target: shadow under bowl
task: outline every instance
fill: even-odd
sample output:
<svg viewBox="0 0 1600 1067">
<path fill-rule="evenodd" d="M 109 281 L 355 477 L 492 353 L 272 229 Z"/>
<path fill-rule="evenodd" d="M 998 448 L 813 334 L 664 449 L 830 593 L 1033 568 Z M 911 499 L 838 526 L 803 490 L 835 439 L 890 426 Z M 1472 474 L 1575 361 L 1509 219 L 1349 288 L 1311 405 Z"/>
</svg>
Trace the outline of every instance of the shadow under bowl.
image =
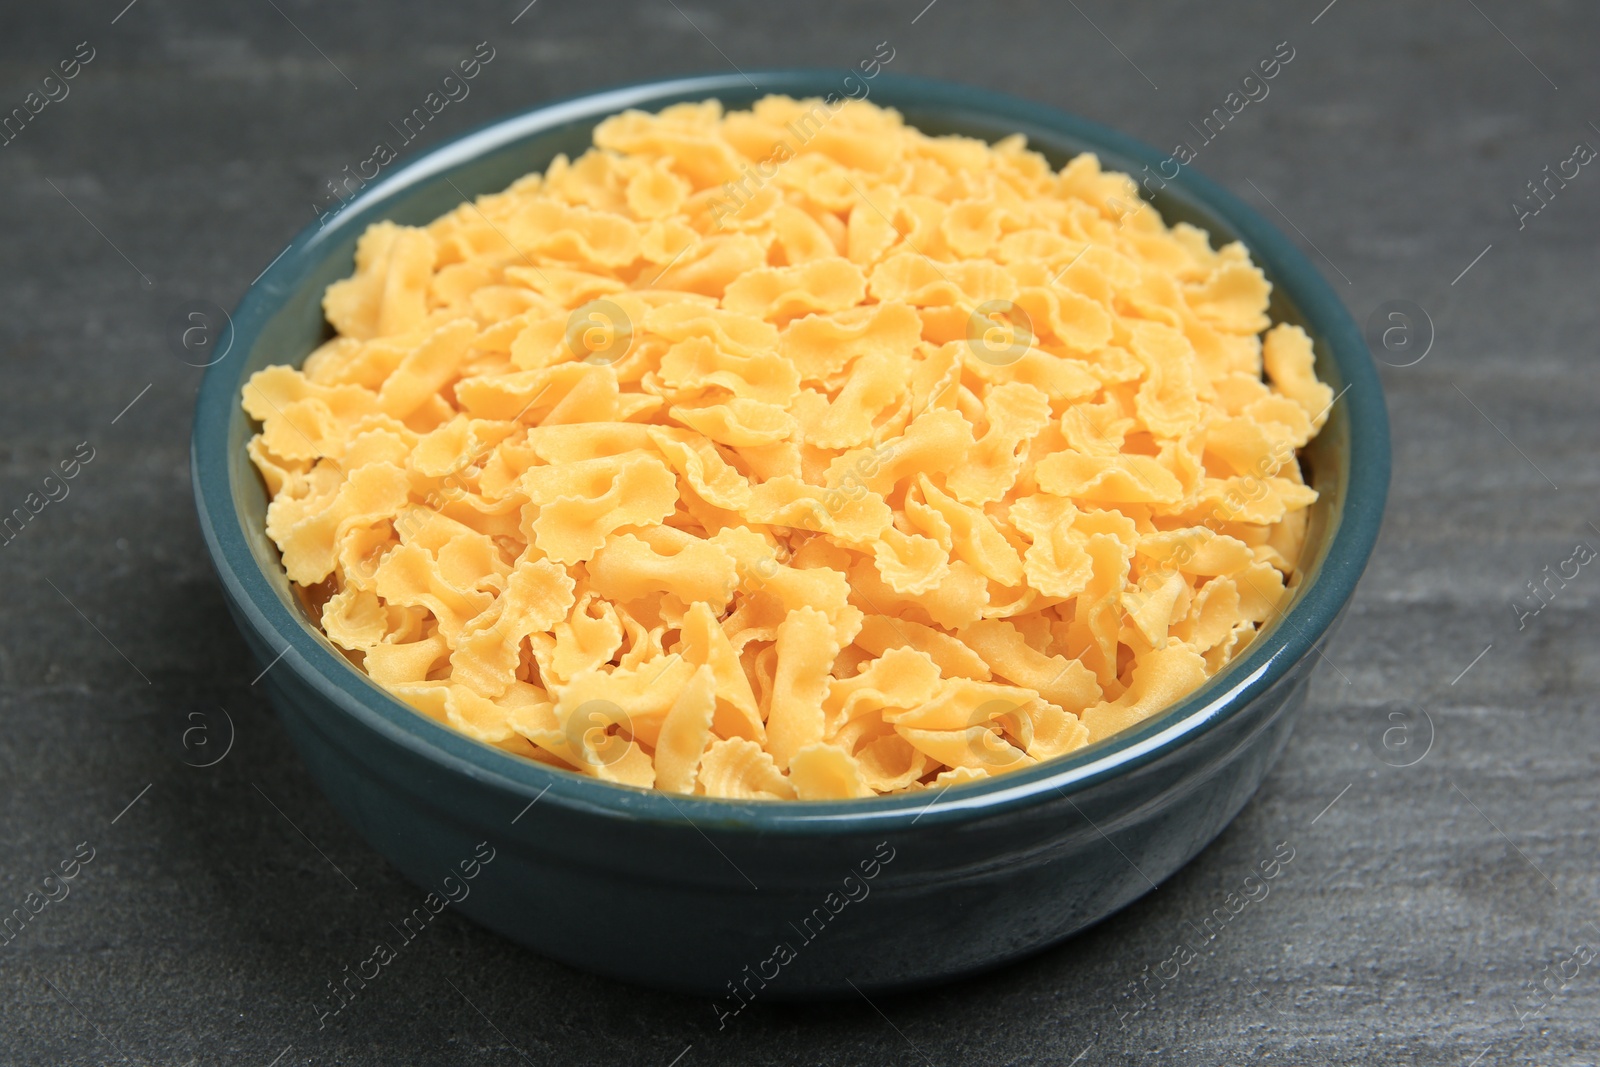
<svg viewBox="0 0 1600 1067">
<path fill-rule="evenodd" d="M 1319 653 L 1352 594 L 1378 532 L 1389 476 L 1388 424 L 1380 384 L 1357 327 L 1317 271 L 1284 235 L 1226 191 L 1187 168 L 1154 192 L 1152 202 L 1169 222 L 1190 221 L 1222 241 L 1241 240 L 1274 285 L 1271 317 L 1303 326 L 1314 341 L 1318 376 L 1340 393 L 1324 429 L 1302 456 L 1319 499 L 1312 511 L 1303 577 L 1286 612 L 1201 690 L 1131 730 L 1051 763 L 940 793 L 829 803 L 740 803 L 630 789 L 544 766 L 469 739 L 412 710 L 370 681 L 328 642 L 302 608 L 263 529 L 267 494 L 244 449 L 254 429 L 239 404 L 247 376 L 271 363 L 299 363 L 329 332 L 319 304 L 326 285 L 350 273 L 357 236 L 381 218 L 416 225 L 588 146 L 593 126 L 614 112 L 717 97 L 733 110 L 769 92 L 801 97 L 844 92 L 844 71 L 753 72 L 760 94 L 740 75 L 679 78 L 596 93 L 511 116 L 420 155 L 299 236 L 247 291 L 231 321 L 231 346 L 207 371 L 196 406 L 191 464 L 199 517 L 233 617 L 266 673 L 261 682 L 320 789 L 372 845 L 419 885 L 451 897 L 464 915 L 553 959 L 619 979 L 719 998 L 718 1014 L 735 1011 L 745 998 L 813 998 L 895 989 L 953 978 L 1040 950 L 1119 910 L 1169 876 L 1214 839 L 1252 795 L 1287 741 Z M 869 82 L 872 102 L 895 108 L 921 130 L 994 139 L 1020 132 L 1057 167 L 1079 152 L 1096 151 L 1106 168 L 1158 175 L 1164 154 L 1092 123 L 1034 103 L 958 85 L 883 74 Z"/>
</svg>

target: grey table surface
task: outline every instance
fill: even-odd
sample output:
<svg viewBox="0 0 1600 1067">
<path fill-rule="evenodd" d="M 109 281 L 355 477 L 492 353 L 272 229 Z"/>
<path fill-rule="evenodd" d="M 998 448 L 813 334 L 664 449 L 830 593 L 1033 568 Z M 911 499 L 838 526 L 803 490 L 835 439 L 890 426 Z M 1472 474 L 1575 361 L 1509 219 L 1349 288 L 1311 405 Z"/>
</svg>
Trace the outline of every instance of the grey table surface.
<svg viewBox="0 0 1600 1067">
<path fill-rule="evenodd" d="M 1536 602 L 1526 584 L 1599 543 L 1595 421 L 1600 174 L 1588 165 L 1520 220 L 1512 202 L 1584 142 L 1600 146 L 1600 11 L 1574 0 L 1383 4 L 1375 0 L 1143 4 L 899 0 L 774 6 L 684 0 L 317 4 L 304 0 L 101 0 L 48 4 L 0 6 L 0 108 L 10 110 L 73 53 L 94 56 L 0 153 L 0 503 L 9 512 L 85 441 L 94 458 L 0 556 L 0 913 L 18 906 L 82 842 L 94 851 L 69 890 L 0 949 L 0 1064 L 325 1064 L 982 1064 L 1241 1063 L 1579 1064 L 1600 1060 L 1597 885 L 1596 582 L 1592 566 Z M 416 893 L 320 797 L 252 681 L 258 672 L 230 625 L 197 529 L 188 484 L 187 425 L 200 372 L 175 359 L 167 322 L 192 299 L 229 306 L 303 224 L 326 180 L 357 159 L 481 40 L 497 59 L 427 130 L 427 143 L 551 98 L 656 75 L 800 65 L 848 66 L 890 41 L 893 71 L 956 78 L 1070 109 L 1164 147 L 1184 139 L 1260 59 L 1288 40 L 1295 59 L 1195 162 L 1293 234 L 1363 323 L 1387 300 L 1414 300 L 1433 323 L 1383 371 L 1395 436 L 1394 487 L 1379 548 L 1285 757 L 1229 830 L 1158 890 L 1089 932 L 1023 963 L 948 987 L 861 1003 L 754 1007 L 720 1032 L 708 1003 L 626 987 L 551 963 L 446 913 L 376 991 L 319 1031 L 312 1001 L 383 915 L 407 911 Z M 1267 898 L 1246 908 L 1191 969 L 1138 1010 L 1122 993 L 1283 841 L 1296 855 Z M 195 768 L 183 732 L 221 707 L 232 717 L 235 744 L 215 767 Z"/>
</svg>

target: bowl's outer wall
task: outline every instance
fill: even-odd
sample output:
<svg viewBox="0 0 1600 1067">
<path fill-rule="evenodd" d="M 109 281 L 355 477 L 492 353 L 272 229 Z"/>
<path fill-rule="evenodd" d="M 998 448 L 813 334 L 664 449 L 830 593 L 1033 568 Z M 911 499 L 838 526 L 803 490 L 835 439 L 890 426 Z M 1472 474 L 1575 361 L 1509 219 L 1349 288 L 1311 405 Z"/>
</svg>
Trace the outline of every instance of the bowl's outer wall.
<svg viewBox="0 0 1600 1067">
<path fill-rule="evenodd" d="M 526 809 L 493 782 L 453 775 L 422 755 L 381 739 L 349 717 L 325 715 L 317 695 L 290 671 L 268 675 L 269 694 L 315 780 L 342 815 L 412 880 L 442 896 L 468 891 L 457 908 L 484 925 L 570 965 L 621 979 L 720 999 L 722 1012 L 739 1007 L 729 982 L 773 1000 L 850 994 L 848 980 L 867 993 L 923 984 L 977 971 L 1048 946 L 1107 916 L 1157 886 L 1215 837 L 1247 802 L 1287 742 L 1315 661 L 1308 656 L 1226 722 L 1156 759 L 1076 793 L 991 817 L 877 833 L 858 831 L 783 839 L 719 834 L 717 826 L 632 820 L 607 822 L 602 837 L 591 814 L 563 809 Z M 485 841 L 495 857 L 472 882 L 463 879 L 460 863 L 484 852 Z M 777 945 L 788 944 L 795 959 L 777 967 Z M 1172 945 L 1194 933 L 1174 928 Z"/>
<path fill-rule="evenodd" d="M 1187 173 L 1153 198 L 1165 217 L 1196 222 L 1220 240 L 1244 239 L 1275 284 L 1273 318 L 1303 324 L 1316 341 L 1319 376 L 1347 394 L 1306 456 L 1320 499 L 1312 514 L 1313 557 L 1286 622 L 1262 635 L 1233 668 L 1169 713 L 1090 750 L 1001 782 L 948 791 L 925 815 L 921 799 L 826 805 L 736 805 L 623 790 L 547 769 L 467 740 L 398 704 L 350 666 L 306 620 L 264 530 L 265 492 L 243 449 L 252 430 L 237 401 L 244 378 L 267 363 L 297 363 L 328 332 L 319 303 L 325 285 L 349 273 L 356 237 L 378 217 L 418 224 L 588 145 L 593 123 L 620 108 L 717 97 L 737 108 L 756 96 L 740 78 L 709 77 L 600 94 L 512 118 L 434 150 L 347 206 L 325 228 L 307 230 L 246 296 L 234 318 L 238 349 L 207 372 L 195 418 L 195 482 L 202 526 L 239 628 L 263 664 L 282 659 L 263 681 L 318 784 L 370 842 L 419 884 L 434 888 L 485 839 L 498 852 L 458 909 L 514 939 L 579 967 L 664 987 L 729 996 L 725 983 L 750 981 L 782 941 L 797 951 L 762 997 L 827 995 L 916 984 L 996 964 L 1058 940 L 1123 906 L 1182 865 L 1218 833 L 1253 793 L 1286 739 L 1315 661 L 1310 645 L 1329 633 L 1367 559 L 1385 500 L 1389 457 L 1383 397 L 1354 325 L 1305 258 L 1257 216 L 1205 180 Z M 1092 125 L 1022 101 L 942 83 L 880 77 L 873 94 L 925 130 L 995 138 L 1021 131 L 1057 165 L 1081 150 L 1097 150 L 1106 166 L 1135 173 L 1162 154 Z M 802 919 L 846 898 L 845 875 L 893 849 L 893 855 L 813 941 L 804 938 Z M 757 78 L 766 90 L 818 96 L 840 84 L 836 72 L 770 72 Z"/>
</svg>

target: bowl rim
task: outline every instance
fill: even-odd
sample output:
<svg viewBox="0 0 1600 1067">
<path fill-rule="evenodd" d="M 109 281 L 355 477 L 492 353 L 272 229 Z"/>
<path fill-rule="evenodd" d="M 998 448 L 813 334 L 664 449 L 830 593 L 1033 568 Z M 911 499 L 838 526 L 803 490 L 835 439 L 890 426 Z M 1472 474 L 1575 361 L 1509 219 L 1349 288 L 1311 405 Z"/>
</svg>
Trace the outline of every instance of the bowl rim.
<svg viewBox="0 0 1600 1067">
<path fill-rule="evenodd" d="M 1314 341 L 1338 369 L 1348 425 L 1349 475 L 1321 564 L 1278 620 L 1199 690 L 1144 722 L 1077 752 L 1019 771 L 939 791 L 838 801 L 739 801 L 669 794 L 606 782 L 520 757 L 463 735 L 392 697 L 341 656 L 301 613 L 291 613 L 252 554 L 234 494 L 227 446 L 246 360 L 222 358 L 206 369 L 197 397 L 191 444 L 191 470 L 198 515 L 208 551 L 238 620 L 271 648 L 283 648 L 277 670 L 289 669 L 329 705 L 428 762 L 522 799 L 608 817 L 757 834 L 875 833 L 984 817 L 1065 797 L 1159 759 L 1225 722 L 1278 682 L 1323 639 L 1349 600 L 1377 539 L 1390 477 L 1389 425 L 1379 377 L 1359 330 L 1330 285 L 1285 234 L 1224 188 L 1187 166 L 1168 182 L 1236 232 L 1256 262 L 1295 305 Z M 820 68 L 768 70 L 655 79 L 568 97 L 495 119 L 430 149 L 366 188 L 329 221 L 304 228 L 243 294 L 232 317 L 233 347 L 245 353 L 330 244 L 382 217 L 391 198 L 524 137 L 631 108 L 656 108 L 679 101 L 748 95 L 748 84 L 798 97 L 835 93 L 853 71 Z M 1052 132 L 1118 160 L 1158 168 L 1166 154 L 1117 131 L 1058 109 L 995 91 L 935 79 L 879 73 L 871 89 L 891 105 L 969 115 Z"/>
</svg>

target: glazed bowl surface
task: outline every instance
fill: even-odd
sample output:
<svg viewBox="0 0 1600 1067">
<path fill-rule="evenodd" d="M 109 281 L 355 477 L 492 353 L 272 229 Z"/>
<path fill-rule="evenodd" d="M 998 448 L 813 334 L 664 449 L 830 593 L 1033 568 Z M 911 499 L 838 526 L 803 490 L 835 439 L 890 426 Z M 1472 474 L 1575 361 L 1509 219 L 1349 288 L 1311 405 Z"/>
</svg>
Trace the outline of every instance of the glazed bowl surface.
<svg viewBox="0 0 1600 1067">
<path fill-rule="evenodd" d="M 581 96 L 507 117 L 415 157 L 300 234 L 247 291 L 232 317 L 232 347 L 208 369 L 196 404 L 192 476 L 203 533 L 236 624 L 266 672 L 260 681 L 320 789 L 366 839 L 418 885 L 451 896 L 450 907 L 553 959 L 619 979 L 710 996 L 724 1022 L 751 999 L 828 997 L 932 983 L 999 964 L 1060 941 L 1147 893 L 1213 840 L 1251 797 L 1287 741 L 1324 642 L 1348 603 L 1377 536 L 1389 480 L 1388 423 L 1379 381 L 1359 331 L 1332 290 L 1287 237 L 1227 191 L 1185 167 L 1151 196 L 1167 222 L 1191 221 L 1219 243 L 1241 239 L 1273 284 L 1272 318 L 1302 325 L 1314 341 L 1317 374 L 1339 394 L 1325 427 L 1302 455 L 1308 480 L 1317 490 L 1301 583 L 1287 607 L 1240 656 L 1189 698 L 1120 735 L 1034 768 L 939 792 L 839 802 L 741 803 L 636 790 L 544 766 L 467 738 L 413 710 L 371 682 L 322 635 L 290 587 L 264 525 L 267 494 L 244 449 L 254 429 L 238 400 L 248 375 L 271 363 L 298 363 L 330 333 L 319 303 L 328 283 L 350 274 L 357 236 L 381 218 L 419 226 L 469 199 L 587 148 L 596 123 L 622 110 L 717 98 L 734 110 L 768 93 L 819 97 L 869 84 L 871 102 L 895 108 L 921 130 L 996 139 L 1019 132 L 1056 167 L 1083 150 L 1096 152 L 1107 169 L 1163 175 L 1164 154 L 1096 124 L 1031 102 L 959 85 L 881 73 L 868 84 L 836 71 L 773 71 L 664 80 Z"/>
</svg>

